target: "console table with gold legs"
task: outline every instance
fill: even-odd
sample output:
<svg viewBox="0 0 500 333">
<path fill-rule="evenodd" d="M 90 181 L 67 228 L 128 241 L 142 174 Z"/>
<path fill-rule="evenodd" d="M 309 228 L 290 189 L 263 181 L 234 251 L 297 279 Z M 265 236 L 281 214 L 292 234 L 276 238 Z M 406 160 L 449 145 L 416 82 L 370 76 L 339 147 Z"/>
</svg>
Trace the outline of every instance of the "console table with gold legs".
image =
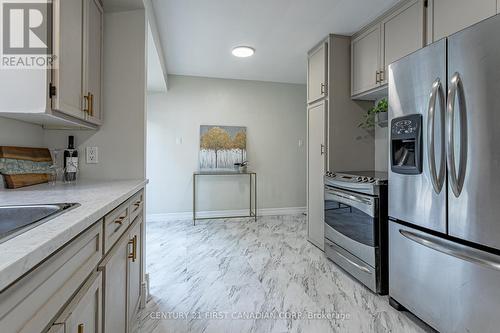
<svg viewBox="0 0 500 333">
<path fill-rule="evenodd" d="M 257 222 L 257 173 L 250 171 L 241 172 L 243 171 L 221 170 L 204 170 L 202 171 L 197 171 L 193 173 L 193 225 L 195 225 L 197 220 L 215 219 L 228 218 L 238 218 L 253 217 Z M 237 176 L 239 175 L 244 176 L 248 176 L 249 182 L 249 215 L 233 216 L 202 217 L 197 217 L 196 212 L 196 200 L 197 196 L 196 185 L 196 181 L 197 177 L 204 176 Z"/>
</svg>

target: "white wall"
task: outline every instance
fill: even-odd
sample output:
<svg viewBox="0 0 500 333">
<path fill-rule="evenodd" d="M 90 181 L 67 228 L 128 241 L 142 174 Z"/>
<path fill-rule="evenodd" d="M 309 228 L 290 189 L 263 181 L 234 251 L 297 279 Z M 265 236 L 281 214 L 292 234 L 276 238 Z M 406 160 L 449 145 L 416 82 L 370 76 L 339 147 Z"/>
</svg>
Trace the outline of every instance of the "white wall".
<svg viewBox="0 0 500 333">
<path fill-rule="evenodd" d="M 171 75 L 169 79 L 169 92 L 161 94 L 148 95 L 147 178 L 151 179 L 148 188 L 148 214 L 158 214 L 188 212 L 192 210 L 192 174 L 198 167 L 199 137 L 200 125 L 230 125 L 247 127 L 247 154 L 250 164 L 249 168 L 258 173 L 258 198 L 259 208 L 305 207 L 306 203 L 306 150 L 305 146 L 306 132 L 306 87 L 303 85 L 179 76 Z M 232 178 L 207 179 L 199 181 L 199 209 L 203 211 L 218 210 L 243 209 L 248 201 L 248 186 L 245 181 Z M 299 139 L 305 144 L 299 147 Z"/>
<path fill-rule="evenodd" d="M 15 146 L 38 147 L 44 147 L 43 138 L 43 130 L 41 126 L 10 119 L 6 118 L 0 117 L 0 146 Z"/>
<path fill-rule="evenodd" d="M 146 23 L 144 10 L 105 13 L 104 27 L 104 125 L 97 131 L 81 131 L 49 130 L 45 131 L 44 144 L 48 147 L 66 148 L 67 144 L 67 135 L 74 135 L 80 156 L 80 170 L 82 178 L 93 179 L 122 179 L 145 178 L 145 147 L 146 65 Z M 86 146 L 97 146 L 99 150 L 99 164 L 86 164 L 84 155 Z"/>
</svg>

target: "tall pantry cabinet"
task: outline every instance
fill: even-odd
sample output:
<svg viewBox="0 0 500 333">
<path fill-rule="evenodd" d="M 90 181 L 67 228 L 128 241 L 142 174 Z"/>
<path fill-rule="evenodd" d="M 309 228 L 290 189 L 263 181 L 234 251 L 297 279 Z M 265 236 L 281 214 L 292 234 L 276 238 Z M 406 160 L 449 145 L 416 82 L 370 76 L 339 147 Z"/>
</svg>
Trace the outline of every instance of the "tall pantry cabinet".
<svg viewBox="0 0 500 333">
<path fill-rule="evenodd" d="M 323 179 L 326 171 L 369 170 L 373 169 L 374 153 L 374 139 L 364 130 L 359 128 L 358 125 L 367 106 L 365 102 L 356 102 L 350 99 L 350 36 L 329 35 L 308 52 L 307 95 L 307 204 L 308 230 L 308 240 L 323 251 L 324 245 L 324 212 Z"/>
</svg>

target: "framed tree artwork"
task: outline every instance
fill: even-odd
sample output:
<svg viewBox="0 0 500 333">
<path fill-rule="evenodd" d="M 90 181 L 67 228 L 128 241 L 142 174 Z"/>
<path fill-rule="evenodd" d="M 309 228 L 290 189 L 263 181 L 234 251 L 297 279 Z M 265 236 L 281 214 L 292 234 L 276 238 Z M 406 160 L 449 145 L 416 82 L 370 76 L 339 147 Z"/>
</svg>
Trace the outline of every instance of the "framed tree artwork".
<svg viewBox="0 0 500 333">
<path fill-rule="evenodd" d="M 233 169 L 235 163 L 240 163 L 246 160 L 246 127 L 227 126 L 200 125 L 200 146 L 199 161 L 201 170 L 212 169 Z"/>
</svg>

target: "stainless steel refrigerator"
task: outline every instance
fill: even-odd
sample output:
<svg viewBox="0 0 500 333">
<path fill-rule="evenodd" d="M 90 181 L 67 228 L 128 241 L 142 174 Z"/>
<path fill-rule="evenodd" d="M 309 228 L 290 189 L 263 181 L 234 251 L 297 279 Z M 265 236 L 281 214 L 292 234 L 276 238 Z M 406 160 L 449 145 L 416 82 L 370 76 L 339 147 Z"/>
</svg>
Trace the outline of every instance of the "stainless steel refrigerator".
<svg viewBox="0 0 500 333">
<path fill-rule="evenodd" d="M 393 305 L 402 305 L 440 332 L 498 332 L 500 328 L 500 16 L 495 16 L 428 46 L 394 63 L 389 66 L 389 118 L 390 122 L 389 193 L 389 294 Z"/>
</svg>

